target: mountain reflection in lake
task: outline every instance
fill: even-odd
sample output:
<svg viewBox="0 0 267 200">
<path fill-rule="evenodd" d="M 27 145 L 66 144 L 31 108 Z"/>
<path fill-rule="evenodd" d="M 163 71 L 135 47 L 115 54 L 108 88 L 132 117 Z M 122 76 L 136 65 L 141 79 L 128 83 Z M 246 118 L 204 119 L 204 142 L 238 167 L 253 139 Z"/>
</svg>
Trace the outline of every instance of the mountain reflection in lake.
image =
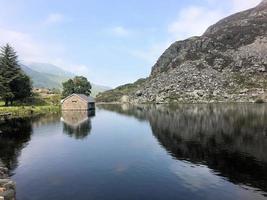
<svg viewBox="0 0 267 200">
<path fill-rule="evenodd" d="M 17 191 L 18 199 L 41 199 L 152 199 L 263 199 L 267 199 L 267 105 L 239 104 L 219 104 L 211 105 L 149 106 L 110 105 L 98 106 L 96 117 L 91 117 L 90 113 L 62 113 L 61 120 L 59 116 L 45 117 L 38 119 L 23 119 L 0 123 L 0 160 L 13 171 L 13 178 L 17 183 Z"/>
</svg>

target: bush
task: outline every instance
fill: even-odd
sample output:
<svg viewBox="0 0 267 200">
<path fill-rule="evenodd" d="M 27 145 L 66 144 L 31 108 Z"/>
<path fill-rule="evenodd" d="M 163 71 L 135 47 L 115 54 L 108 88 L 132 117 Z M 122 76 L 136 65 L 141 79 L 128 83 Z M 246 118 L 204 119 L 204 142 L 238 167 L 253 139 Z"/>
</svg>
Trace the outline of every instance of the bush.
<svg viewBox="0 0 267 200">
<path fill-rule="evenodd" d="M 255 103 L 264 103 L 264 100 L 262 99 L 256 99 Z"/>
</svg>

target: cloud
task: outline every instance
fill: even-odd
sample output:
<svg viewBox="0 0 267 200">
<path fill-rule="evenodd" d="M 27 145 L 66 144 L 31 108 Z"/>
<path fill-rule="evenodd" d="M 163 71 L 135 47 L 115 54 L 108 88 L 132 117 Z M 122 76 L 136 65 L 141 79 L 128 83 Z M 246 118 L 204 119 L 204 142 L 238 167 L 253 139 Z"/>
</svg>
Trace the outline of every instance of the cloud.
<svg viewBox="0 0 267 200">
<path fill-rule="evenodd" d="M 231 14 L 254 7 L 259 4 L 262 0 L 228 0 L 224 1 L 228 4 L 228 9 L 219 8 L 219 6 L 222 1 L 220 0 L 205 0 L 209 3 L 206 7 L 192 6 L 182 9 L 179 13 L 177 19 L 169 24 L 168 28 L 168 32 L 174 36 L 178 40 L 187 38 L 193 36 L 198 36 L 202 35 L 209 26 L 215 23 L 221 19 Z M 218 7 L 218 8 L 211 7 L 208 5 L 212 5 Z"/>
<path fill-rule="evenodd" d="M 221 4 L 228 4 L 229 8 L 227 13 L 232 13 L 237 12 L 248 9 L 254 7 L 259 4 L 262 0 L 227 0 L 223 1 L 219 0 L 204 0 L 210 5 L 217 6 Z"/>
<path fill-rule="evenodd" d="M 222 12 L 218 10 L 210 10 L 203 7 L 191 6 L 180 10 L 177 19 L 169 23 L 166 30 L 167 36 L 166 40 L 158 43 L 146 48 L 145 50 L 136 50 L 131 53 L 134 56 L 145 61 L 150 65 L 154 64 L 159 57 L 174 41 L 181 40 L 185 39 L 192 36 L 198 36 L 202 35 L 207 28 L 212 24 L 216 22 L 224 16 Z"/>
<path fill-rule="evenodd" d="M 254 7 L 262 1 L 260 0 L 227 0 L 231 2 L 229 3 L 232 4 L 233 12 L 236 12 L 248 9 Z"/>
<path fill-rule="evenodd" d="M 130 35 L 131 33 L 130 31 L 125 28 L 121 26 L 117 26 L 112 28 L 111 29 L 111 33 L 116 36 L 121 37 L 125 37 Z"/>
<path fill-rule="evenodd" d="M 17 31 L 8 29 L 0 28 L 0 47 L 8 43 L 13 47 L 14 47 L 17 52 L 19 56 L 20 62 L 24 63 L 39 62 L 49 63 L 54 64 L 60 67 L 73 72 L 82 73 L 87 73 L 85 66 L 70 64 L 66 59 L 61 59 L 65 57 L 65 49 L 63 46 L 53 43 L 45 42 L 41 42 L 37 40 L 31 35 L 27 33 Z"/>
<path fill-rule="evenodd" d="M 62 66 L 65 68 L 63 69 L 73 73 L 74 74 L 81 76 L 85 76 L 91 80 L 92 79 L 91 74 L 92 74 L 89 66 L 81 64 L 77 64 L 67 63 L 65 61 L 61 61 L 57 60 L 52 63 L 57 66 Z"/>
<path fill-rule="evenodd" d="M 42 46 L 43 45 L 38 45 L 36 41 L 28 34 L 22 32 L 6 29 L 1 28 L 0 31 L 0 44 L 1 46 L 7 44 L 5 43 L 10 43 L 15 49 L 18 53 L 21 59 L 22 57 L 23 59 L 24 60 L 37 60 L 41 59 L 42 56 L 43 58 L 44 50 Z"/>
<path fill-rule="evenodd" d="M 192 36 L 198 36 L 202 35 L 207 28 L 212 24 L 216 22 L 224 16 L 223 13 L 219 10 L 212 10 L 202 7 L 191 6 L 191 7 L 186 8 L 181 10 L 178 16 L 177 20 L 174 21 L 169 24 L 168 29 L 168 34 L 169 32 L 174 39 L 179 40 L 185 39 Z"/>
<path fill-rule="evenodd" d="M 44 21 L 44 24 L 47 25 L 60 23 L 64 21 L 65 19 L 65 18 L 62 14 L 58 13 L 51 13 L 51 15 L 50 13 Z"/>
</svg>

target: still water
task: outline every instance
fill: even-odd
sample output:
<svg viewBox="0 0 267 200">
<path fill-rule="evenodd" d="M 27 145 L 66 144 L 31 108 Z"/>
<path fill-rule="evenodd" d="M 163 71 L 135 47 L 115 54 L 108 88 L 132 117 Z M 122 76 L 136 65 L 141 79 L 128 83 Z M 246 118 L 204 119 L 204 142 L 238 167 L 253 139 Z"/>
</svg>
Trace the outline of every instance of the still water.
<svg viewBox="0 0 267 200">
<path fill-rule="evenodd" d="M 118 200 L 145 199 L 193 199 L 219 199 L 226 200 L 267 199 L 267 105 L 239 104 L 219 104 L 217 105 L 182 105 L 174 107 L 158 106 L 103 105 L 98 107 L 95 113 L 75 112 L 43 117 L 35 119 L 26 119 L 8 120 L 0 123 L 0 161 L 11 170 L 12 179 L 17 182 L 17 200 L 63 200 L 114 199 Z"/>
</svg>

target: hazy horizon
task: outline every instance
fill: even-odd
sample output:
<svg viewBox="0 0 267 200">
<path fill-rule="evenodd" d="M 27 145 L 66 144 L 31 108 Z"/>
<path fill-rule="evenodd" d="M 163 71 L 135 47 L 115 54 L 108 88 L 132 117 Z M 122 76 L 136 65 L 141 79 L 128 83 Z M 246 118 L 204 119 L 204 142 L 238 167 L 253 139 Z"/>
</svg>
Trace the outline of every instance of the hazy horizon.
<svg viewBox="0 0 267 200">
<path fill-rule="evenodd" d="M 116 0 L 111 2 L 97 1 L 84 1 L 80 0 L 67 2 L 62 0 L 55 1 L 49 0 L 17 0 L 13 1 L 1 0 L 0 13 L 0 46 L 9 43 L 17 50 L 21 62 L 25 63 L 34 62 L 49 63 L 76 74 L 86 76 L 91 82 L 112 87 L 131 82 L 149 75 L 151 68 L 157 59 L 170 44 L 175 41 L 202 34 L 208 27 L 222 18 L 234 13 L 257 5 L 262 0 L 228 0 L 224 1 L 214 0 L 184 0 L 179 2 L 175 0 L 159 1 L 128 1 Z"/>
</svg>

